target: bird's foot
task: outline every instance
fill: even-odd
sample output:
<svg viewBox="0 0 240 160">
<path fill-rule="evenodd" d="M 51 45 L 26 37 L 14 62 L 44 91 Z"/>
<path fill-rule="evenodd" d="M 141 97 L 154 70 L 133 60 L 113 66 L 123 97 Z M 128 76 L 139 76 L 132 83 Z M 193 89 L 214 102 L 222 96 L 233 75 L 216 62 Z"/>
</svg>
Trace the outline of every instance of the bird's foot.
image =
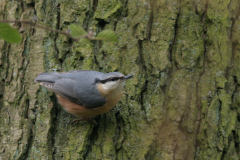
<svg viewBox="0 0 240 160">
<path fill-rule="evenodd" d="M 94 119 L 90 118 L 83 117 L 83 118 L 74 119 L 74 120 L 69 123 L 72 124 L 74 122 L 78 121 L 82 121 L 85 120 L 83 121 L 93 122 L 96 126 L 97 124 L 97 123 Z"/>
</svg>

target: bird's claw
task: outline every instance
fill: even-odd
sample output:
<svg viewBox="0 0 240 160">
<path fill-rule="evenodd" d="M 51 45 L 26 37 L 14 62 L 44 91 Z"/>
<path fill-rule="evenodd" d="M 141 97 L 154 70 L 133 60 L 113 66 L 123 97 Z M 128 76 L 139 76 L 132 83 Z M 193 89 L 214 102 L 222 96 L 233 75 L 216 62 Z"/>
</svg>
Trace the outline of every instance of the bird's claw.
<svg viewBox="0 0 240 160">
<path fill-rule="evenodd" d="M 97 124 L 97 123 L 94 119 L 90 118 L 77 118 L 79 119 L 75 119 L 68 123 L 71 124 L 74 122 L 79 121 L 85 120 L 83 121 L 88 121 L 89 122 L 90 121 L 94 123 L 96 126 Z"/>
</svg>

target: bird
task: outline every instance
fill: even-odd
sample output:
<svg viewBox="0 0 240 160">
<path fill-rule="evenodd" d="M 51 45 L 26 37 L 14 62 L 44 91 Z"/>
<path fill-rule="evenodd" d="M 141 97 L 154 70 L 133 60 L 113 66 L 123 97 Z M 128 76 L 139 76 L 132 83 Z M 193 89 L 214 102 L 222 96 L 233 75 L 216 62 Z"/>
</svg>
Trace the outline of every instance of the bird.
<svg viewBox="0 0 240 160">
<path fill-rule="evenodd" d="M 123 88 L 126 81 L 127 80 L 133 77 L 133 75 L 128 75 L 124 76 L 122 73 L 118 72 L 103 73 L 101 72 L 89 70 L 71 70 L 73 71 L 64 72 L 60 73 L 55 71 L 50 73 L 41 73 L 36 77 L 34 81 L 39 83 L 42 86 L 55 93 L 59 103 L 63 108 L 67 112 L 78 118 L 74 120 L 71 123 L 76 121 L 83 120 L 93 121 L 96 125 L 96 121 L 91 118 L 96 116 L 107 112 L 111 110 L 120 100 L 121 96 L 121 92 Z"/>
</svg>

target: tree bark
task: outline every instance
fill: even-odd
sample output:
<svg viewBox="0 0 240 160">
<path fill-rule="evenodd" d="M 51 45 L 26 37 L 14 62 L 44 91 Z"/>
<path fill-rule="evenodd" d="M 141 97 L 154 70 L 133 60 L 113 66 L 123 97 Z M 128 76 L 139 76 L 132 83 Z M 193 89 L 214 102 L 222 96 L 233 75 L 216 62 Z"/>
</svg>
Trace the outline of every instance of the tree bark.
<svg viewBox="0 0 240 160">
<path fill-rule="evenodd" d="M 114 29 L 119 37 L 119 43 L 92 41 L 85 43 L 74 43 L 65 36 L 23 24 L 11 24 L 21 32 L 23 40 L 20 44 L 9 44 L 1 40 L 0 46 L 0 159 L 107 159 L 188 160 L 197 159 L 219 160 L 240 159 L 240 64 L 240 0 L 203 0 L 199 1 L 189 0 L 150 0 L 146 1 L 136 0 L 53 0 L 49 1 L 41 0 L 36 1 L 30 0 L 0 0 L 0 18 L 10 20 L 25 20 L 37 16 L 38 22 L 42 22 L 53 28 L 67 30 L 67 26 L 72 23 L 82 26 L 87 31 L 91 26 L 96 33 L 106 29 Z M 39 86 L 33 79 L 41 72 L 52 72 L 52 68 L 62 72 L 77 69 L 97 70 L 103 72 L 117 71 L 126 74 L 135 74 L 133 78 L 126 83 L 121 100 L 114 109 L 105 114 L 95 117 L 98 125 L 86 122 L 67 124 L 75 118 L 64 111 L 58 103 L 54 94 Z"/>
</svg>

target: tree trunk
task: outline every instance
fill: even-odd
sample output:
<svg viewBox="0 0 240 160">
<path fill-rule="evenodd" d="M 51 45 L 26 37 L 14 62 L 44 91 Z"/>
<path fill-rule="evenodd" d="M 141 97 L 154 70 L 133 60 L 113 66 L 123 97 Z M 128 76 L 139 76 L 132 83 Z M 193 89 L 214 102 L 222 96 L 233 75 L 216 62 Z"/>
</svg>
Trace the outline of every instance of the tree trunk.
<svg viewBox="0 0 240 160">
<path fill-rule="evenodd" d="M 85 43 L 74 43 L 63 35 L 22 24 L 12 24 L 21 32 L 23 40 L 20 44 L 9 44 L 0 40 L 0 160 L 15 159 L 115 159 L 198 160 L 219 160 L 240 159 L 240 64 L 240 19 L 240 0 L 203 0 L 199 1 L 189 0 L 150 0 L 146 1 L 136 0 L 53 0 L 49 1 L 41 0 L 36 1 L 30 0 L 0 0 L 0 18 L 11 20 L 17 19 L 25 20 L 37 16 L 38 22 L 42 22 L 53 28 L 67 30 L 67 26 L 72 23 L 78 24 L 87 30 L 91 27 L 97 33 L 104 29 L 114 29 L 119 37 L 119 43 L 93 41 Z M 33 81 L 40 72 L 52 72 L 52 68 L 61 71 L 67 71 L 75 69 L 97 70 L 103 72 L 119 71 L 124 74 L 135 74 L 133 78 L 126 83 L 122 99 L 113 110 L 105 114 L 95 117 L 98 125 L 88 122 L 79 122 L 72 124 L 67 124 L 75 118 L 63 110 L 57 102 L 55 95 Z"/>
</svg>

